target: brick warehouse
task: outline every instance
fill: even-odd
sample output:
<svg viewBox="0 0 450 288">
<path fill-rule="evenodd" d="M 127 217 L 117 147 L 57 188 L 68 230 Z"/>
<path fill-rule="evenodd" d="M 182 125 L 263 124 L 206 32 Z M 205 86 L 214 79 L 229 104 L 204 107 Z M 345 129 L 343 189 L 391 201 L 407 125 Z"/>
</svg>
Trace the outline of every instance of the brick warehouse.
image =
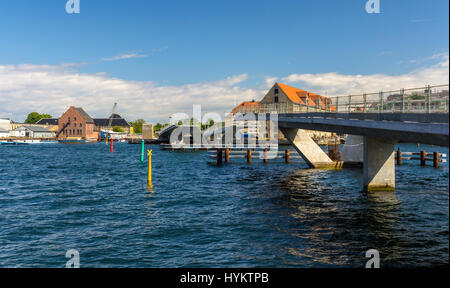
<svg viewBox="0 0 450 288">
<path fill-rule="evenodd" d="M 77 108 L 72 106 L 58 119 L 59 133 L 58 140 L 82 139 L 86 140 L 97 141 L 99 137 L 99 132 L 95 125 L 94 120 L 81 108 Z"/>
</svg>

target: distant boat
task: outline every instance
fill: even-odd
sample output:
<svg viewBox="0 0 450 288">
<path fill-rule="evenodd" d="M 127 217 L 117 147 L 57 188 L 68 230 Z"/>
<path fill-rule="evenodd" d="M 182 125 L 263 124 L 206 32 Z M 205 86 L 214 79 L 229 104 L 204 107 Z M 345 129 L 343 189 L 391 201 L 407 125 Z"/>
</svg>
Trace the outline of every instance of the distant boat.
<svg viewBox="0 0 450 288">
<path fill-rule="evenodd" d="M 83 144 L 92 143 L 92 141 L 91 140 L 83 139 L 68 139 L 66 140 L 58 140 L 59 143 L 66 144 Z"/>
<path fill-rule="evenodd" d="M 57 144 L 58 142 L 59 141 L 55 141 L 47 140 L 49 141 L 35 140 L 12 140 L 8 141 L 0 141 L 0 145 L 21 145 L 40 144 Z"/>
<path fill-rule="evenodd" d="M 2 141 L 4 142 L 0 142 L 0 145 L 3 146 L 11 146 L 24 145 L 28 145 L 28 143 L 24 143 L 11 141 Z"/>
</svg>

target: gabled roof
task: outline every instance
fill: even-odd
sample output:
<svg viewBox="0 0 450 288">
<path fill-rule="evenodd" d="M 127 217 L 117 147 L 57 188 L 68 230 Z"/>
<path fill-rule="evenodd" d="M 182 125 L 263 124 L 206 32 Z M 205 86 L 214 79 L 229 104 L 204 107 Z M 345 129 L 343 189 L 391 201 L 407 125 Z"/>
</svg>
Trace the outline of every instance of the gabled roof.
<svg viewBox="0 0 450 288">
<path fill-rule="evenodd" d="M 50 118 L 44 118 L 40 120 L 35 124 L 40 125 L 58 125 L 58 119 Z"/>
<path fill-rule="evenodd" d="M 117 114 L 113 114 L 108 118 L 95 118 L 94 121 L 95 125 L 98 126 L 105 127 L 109 125 L 110 118 L 111 120 L 112 118 L 112 122 L 111 126 L 113 127 L 115 126 L 126 127 L 130 127 L 131 125 L 123 118 L 119 115 Z"/>
<path fill-rule="evenodd" d="M 297 104 L 306 105 L 307 99 L 307 95 L 309 92 L 309 101 L 308 106 L 313 107 L 317 107 L 317 103 L 321 109 L 327 109 L 327 103 L 331 104 L 331 99 L 320 95 L 303 90 L 284 84 L 276 82 L 276 86 L 277 84 L 291 101 Z M 336 108 L 333 106 L 330 107 L 333 112 Z"/>
<path fill-rule="evenodd" d="M 88 113 L 83 110 L 83 108 L 79 107 L 78 108 L 74 108 L 82 115 L 82 117 L 86 119 L 86 123 L 94 123 L 94 120 L 90 117 Z"/>
<path fill-rule="evenodd" d="M 24 128 L 34 132 L 43 132 L 50 133 L 52 132 L 47 129 L 42 127 L 36 126 L 21 126 L 15 129 L 14 130 L 14 131 L 22 129 L 24 129 Z"/>
<path fill-rule="evenodd" d="M 291 101 L 295 103 L 304 104 L 304 102 L 300 99 L 301 95 L 305 95 L 306 98 L 306 95 L 307 91 L 303 90 L 293 87 L 280 83 L 277 82 L 276 84 L 277 84 Z"/>
<path fill-rule="evenodd" d="M 259 102 L 257 101 L 245 101 L 243 102 L 237 106 L 232 110 L 232 114 L 235 114 L 239 108 L 244 107 L 248 107 L 257 108 L 259 104 Z"/>
</svg>

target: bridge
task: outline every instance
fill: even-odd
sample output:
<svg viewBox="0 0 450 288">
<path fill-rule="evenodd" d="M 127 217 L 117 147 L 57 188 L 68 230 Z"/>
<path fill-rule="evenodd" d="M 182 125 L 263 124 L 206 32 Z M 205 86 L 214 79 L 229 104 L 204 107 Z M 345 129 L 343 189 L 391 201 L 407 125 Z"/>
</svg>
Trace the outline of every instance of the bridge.
<svg viewBox="0 0 450 288">
<path fill-rule="evenodd" d="M 302 111 L 287 111 L 288 106 L 277 104 L 258 112 L 266 112 L 266 120 L 270 119 L 270 113 L 283 111 L 286 113 L 278 113 L 278 126 L 280 130 L 308 165 L 312 168 L 331 168 L 351 166 L 356 162 L 362 163 L 364 172 L 364 190 L 369 191 L 395 191 L 395 144 L 403 142 L 428 144 L 449 147 L 449 85 L 441 85 L 357 95 L 351 95 L 331 97 L 330 104 L 324 109 L 318 110 L 319 105 L 315 105 L 315 109 L 308 106 L 296 109 Z M 328 156 L 308 135 L 304 130 L 310 130 L 348 134 L 347 140 L 342 153 L 343 158 L 341 162 L 334 162 Z"/>
<path fill-rule="evenodd" d="M 449 84 L 437 86 L 430 86 L 367 94 L 330 97 L 331 100 L 321 105 L 297 107 L 288 103 L 275 103 L 263 107 L 258 111 L 244 115 L 234 115 L 234 121 L 248 126 L 251 120 L 266 121 L 273 120 L 272 113 L 277 113 L 278 128 L 298 153 L 311 168 L 341 168 L 347 165 L 354 167 L 355 162 L 363 166 L 364 176 L 364 190 L 369 191 L 395 191 L 395 154 L 394 148 L 396 143 L 421 143 L 449 147 Z M 335 162 L 313 141 L 305 130 L 314 130 L 348 135 L 347 139 L 342 152 L 342 161 Z M 166 138 L 175 130 L 177 126 L 169 126 L 160 134 Z M 226 134 L 229 129 L 225 128 L 203 134 L 207 137 L 215 134 Z M 221 140 L 213 145 L 231 145 L 234 143 Z M 196 145 L 208 147 L 205 143 L 197 140 Z M 311 102 L 306 98 L 306 103 Z"/>
<path fill-rule="evenodd" d="M 363 162 L 364 176 L 364 187 L 366 191 L 395 190 L 395 155 L 394 147 L 396 143 L 403 142 L 429 144 L 449 147 L 449 114 L 414 114 L 391 113 L 387 114 L 363 113 L 298 113 L 296 114 L 279 114 L 278 123 L 280 130 L 309 166 L 313 168 L 329 168 L 346 166 L 346 162 Z M 302 129 L 349 134 L 343 153 L 343 163 L 337 163 L 331 160 L 328 156 Z"/>
</svg>

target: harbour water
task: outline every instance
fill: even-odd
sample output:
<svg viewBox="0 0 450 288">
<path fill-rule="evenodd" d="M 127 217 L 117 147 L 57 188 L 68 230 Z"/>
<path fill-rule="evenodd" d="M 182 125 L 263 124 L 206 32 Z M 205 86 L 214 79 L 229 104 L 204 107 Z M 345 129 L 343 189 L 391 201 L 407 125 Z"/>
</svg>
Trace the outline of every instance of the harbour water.
<svg viewBox="0 0 450 288">
<path fill-rule="evenodd" d="M 420 167 L 417 161 L 405 161 L 403 165 L 396 168 L 397 190 L 395 194 L 382 193 L 371 195 L 362 192 L 362 169 L 326 170 L 310 170 L 301 160 L 287 165 L 278 160 L 265 165 L 255 160 L 252 166 L 234 159 L 231 164 L 219 167 L 209 162 L 206 151 L 189 153 L 165 151 L 153 145 L 153 188 L 149 191 L 146 184 L 146 164 L 139 163 L 140 145 L 116 144 L 114 153 L 103 143 L 83 145 L 68 145 L 56 144 L 0 147 L 0 267 L 64 267 L 67 260 L 65 256 L 67 250 L 75 249 L 80 252 L 80 267 L 364 267 L 366 262 L 365 253 L 368 249 L 379 249 L 382 267 L 412 267 L 449 265 L 449 183 L 448 164 L 443 164 L 441 168 Z M 422 150 L 448 152 L 448 148 L 410 145 L 401 145 L 401 150 L 410 152 Z"/>
</svg>

